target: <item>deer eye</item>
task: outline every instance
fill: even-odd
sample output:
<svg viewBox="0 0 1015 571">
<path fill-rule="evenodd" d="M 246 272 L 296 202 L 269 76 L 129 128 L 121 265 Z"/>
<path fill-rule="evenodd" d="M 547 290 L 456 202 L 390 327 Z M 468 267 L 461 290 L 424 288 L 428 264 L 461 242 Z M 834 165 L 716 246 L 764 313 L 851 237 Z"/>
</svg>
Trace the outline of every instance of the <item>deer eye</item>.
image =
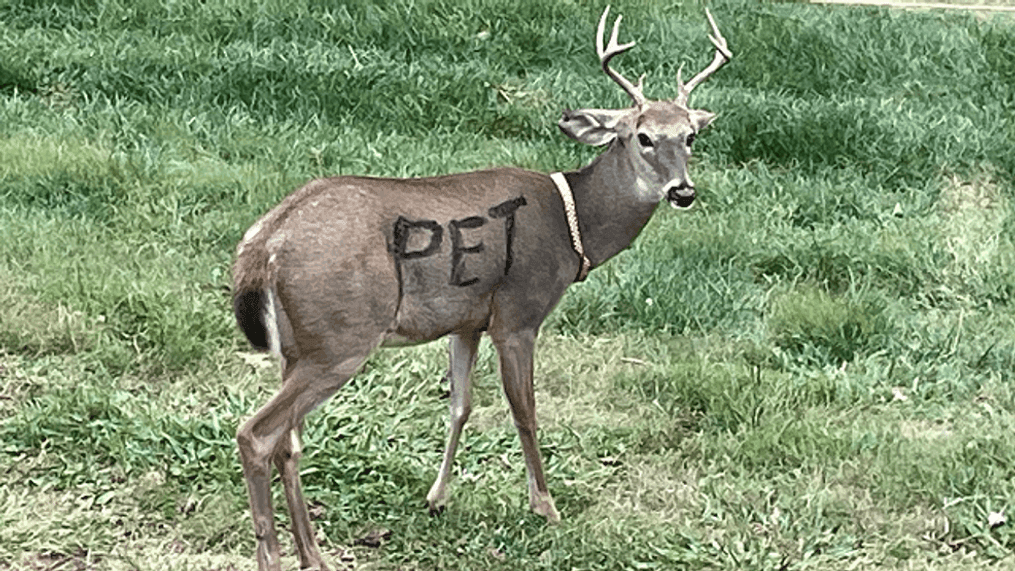
<svg viewBox="0 0 1015 571">
<path fill-rule="evenodd" d="M 695 139 L 696 135 L 695 133 L 691 133 L 687 135 L 686 140 L 686 144 L 689 148 L 692 145 Z"/>
<path fill-rule="evenodd" d="M 654 146 L 654 144 L 648 135 L 644 133 L 638 133 L 638 139 L 639 143 L 644 147 L 649 148 Z"/>
</svg>

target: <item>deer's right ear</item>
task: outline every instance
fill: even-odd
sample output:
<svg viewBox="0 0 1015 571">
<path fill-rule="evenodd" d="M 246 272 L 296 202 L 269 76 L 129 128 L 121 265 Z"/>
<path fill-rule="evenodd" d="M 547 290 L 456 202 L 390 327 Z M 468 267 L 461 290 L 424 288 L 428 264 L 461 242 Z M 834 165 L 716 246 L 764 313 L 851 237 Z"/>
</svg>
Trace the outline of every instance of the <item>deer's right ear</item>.
<svg viewBox="0 0 1015 571">
<path fill-rule="evenodd" d="M 617 137 L 617 130 L 622 118 L 630 110 L 596 109 L 585 109 L 581 110 L 565 110 L 561 119 L 558 123 L 559 128 L 569 137 L 579 142 L 595 146 L 605 145 Z"/>
</svg>

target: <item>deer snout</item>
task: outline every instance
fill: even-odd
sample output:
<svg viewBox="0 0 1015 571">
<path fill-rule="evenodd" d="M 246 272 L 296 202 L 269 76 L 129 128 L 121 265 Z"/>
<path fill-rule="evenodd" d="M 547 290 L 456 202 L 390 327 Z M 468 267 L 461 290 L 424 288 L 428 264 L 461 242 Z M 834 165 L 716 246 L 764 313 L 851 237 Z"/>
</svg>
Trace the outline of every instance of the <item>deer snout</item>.
<svg viewBox="0 0 1015 571">
<path fill-rule="evenodd" d="M 676 208 L 687 208 L 691 206 L 695 198 L 695 188 L 686 182 L 682 182 L 667 187 L 666 197 L 672 207 Z"/>
</svg>

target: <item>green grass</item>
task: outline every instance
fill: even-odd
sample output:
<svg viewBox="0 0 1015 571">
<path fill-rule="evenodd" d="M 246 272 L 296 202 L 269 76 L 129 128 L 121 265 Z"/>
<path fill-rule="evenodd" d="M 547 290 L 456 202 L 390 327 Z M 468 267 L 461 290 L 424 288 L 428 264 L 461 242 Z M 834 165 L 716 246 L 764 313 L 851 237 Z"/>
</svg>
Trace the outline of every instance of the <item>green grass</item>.
<svg viewBox="0 0 1015 571">
<path fill-rule="evenodd" d="M 701 196 L 689 213 L 662 208 L 633 246 L 570 290 L 544 326 L 537 355 L 537 396 L 544 461 L 564 522 L 552 528 L 528 512 L 521 449 L 500 390 L 494 350 L 484 342 L 477 365 L 475 406 L 458 459 L 448 510 L 431 518 L 422 503 L 439 463 L 446 425 L 443 344 L 376 353 L 363 373 L 307 420 L 302 478 L 329 561 L 377 569 L 974 569 L 1012 565 L 1015 539 L 1011 523 L 991 527 L 989 516 L 1015 510 L 1015 152 L 1015 23 L 1010 17 L 723 0 L 709 4 L 737 58 L 695 93 L 694 104 L 720 114 L 698 143 L 692 171 Z M 602 5 L 570 2 L 320 2 L 0 0 L 0 569 L 252 569 L 254 541 L 234 439 L 236 427 L 274 393 L 277 367 L 249 352 L 231 317 L 229 268 L 236 242 L 255 218 L 311 177 L 335 174 L 421 176 L 509 164 L 545 171 L 578 167 L 597 153 L 562 138 L 554 125 L 562 108 L 626 106 L 625 95 L 597 69 L 591 40 Z M 612 7 L 625 16 L 623 38 L 639 42 L 618 64 L 625 73 L 645 73 L 649 97 L 673 96 L 676 68 L 700 69 L 711 57 L 701 5 L 631 1 Z M 379 549 L 355 544 L 380 529 L 391 533 Z M 285 566 L 298 566 L 287 537 Z"/>
</svg>

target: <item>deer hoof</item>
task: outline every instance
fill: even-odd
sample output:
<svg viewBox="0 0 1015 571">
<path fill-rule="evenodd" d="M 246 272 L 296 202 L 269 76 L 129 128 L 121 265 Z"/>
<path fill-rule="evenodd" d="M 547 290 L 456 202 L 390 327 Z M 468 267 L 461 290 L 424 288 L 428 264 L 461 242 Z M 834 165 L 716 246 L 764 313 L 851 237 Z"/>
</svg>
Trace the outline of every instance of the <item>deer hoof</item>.
<svg viewBox="0 0 1015 571">
<path fill-rule="evenodd" d="M 430 516 L 437 516 L 441 514 L 445 511 L 446 507 L 445 502 L 441 501 L 432 501 L 428 499 L 426 503 Z"/>
<path fill-rule="evenodd" d="M 435 516 L 444 512 L 447 501 L 447 491 L 438 480 L 427 494 L 425 503 L 431 516 Z"/>
<path fill-rule="evenodd" d="M 547 522 L 551 524 L 556 524 L 560 522 L 561 518 L 559 513 L 556 508 L 552 497 L 548 493 L 544 494 L 540 494 L 532 498 L 531 507 L 533 512 L 546 518 Z"/>
</svg>

